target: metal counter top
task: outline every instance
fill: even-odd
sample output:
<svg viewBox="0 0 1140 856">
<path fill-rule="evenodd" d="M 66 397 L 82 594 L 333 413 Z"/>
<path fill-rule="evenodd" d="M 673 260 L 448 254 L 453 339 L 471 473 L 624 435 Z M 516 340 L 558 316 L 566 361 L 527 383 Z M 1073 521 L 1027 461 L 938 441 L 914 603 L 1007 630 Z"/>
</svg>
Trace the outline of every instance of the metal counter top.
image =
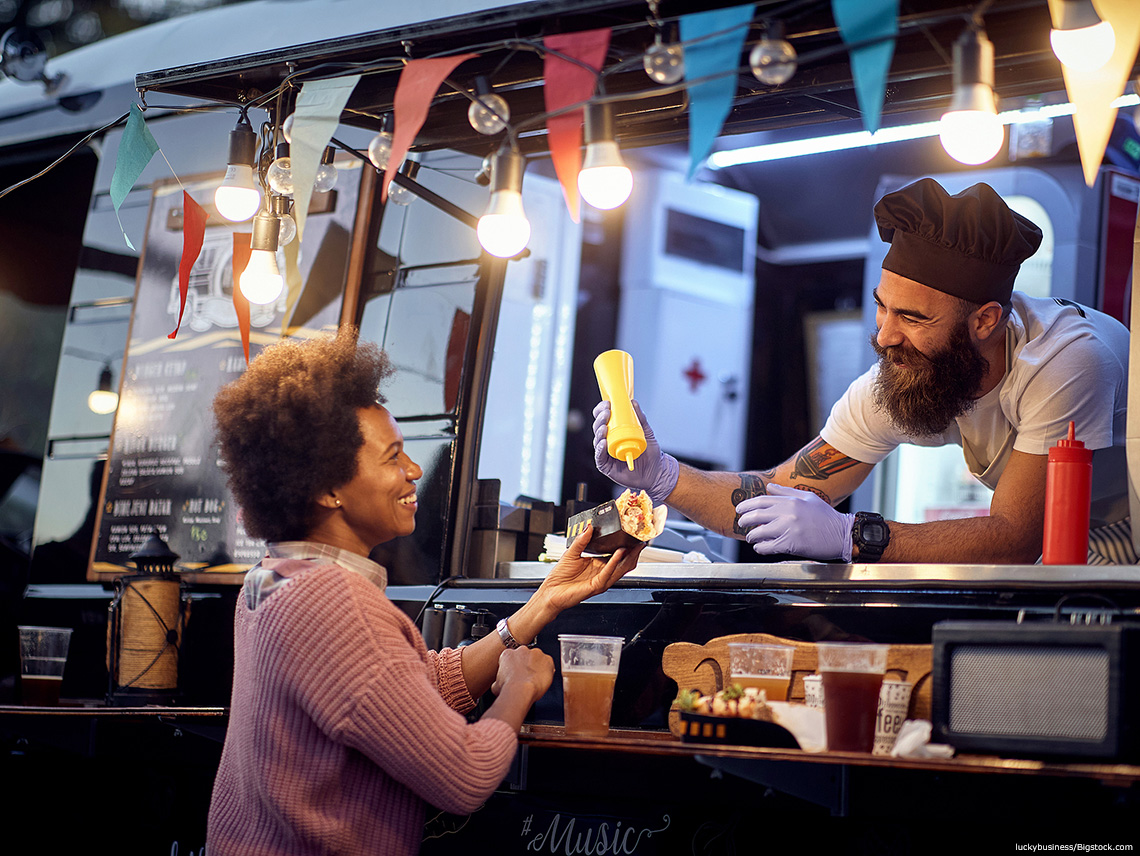
<svg viewBox="0 0 1140 856">
<path fill-rule="evenodd" d="M 890 587 L 905 586 L 1037 587 L 1126 588 L 1140 590 L 1140 565 L 1089 566 L 910 564 L 849 564 L 806 562 L 782 562 L 778 563 L 644 563 L 625 576 L 624 581 L 652 584 L 781 584 L 829 584 Z M 542 579 L 553 565 L 543 562 L 511 562 L 498 565 L 497 579 L 518 581 Z"/>
</svg>

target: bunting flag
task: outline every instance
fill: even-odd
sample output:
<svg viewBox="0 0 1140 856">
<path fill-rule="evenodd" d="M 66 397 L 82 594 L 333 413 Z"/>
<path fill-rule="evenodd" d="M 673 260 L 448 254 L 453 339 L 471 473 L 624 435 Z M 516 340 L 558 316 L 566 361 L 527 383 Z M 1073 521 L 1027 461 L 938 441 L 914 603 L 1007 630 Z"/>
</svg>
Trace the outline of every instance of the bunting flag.
<svg viewBox="0 0 1140 856">
<path fill-rule="evenodd" d="M 884 39 L 879 43 L 856 48 L 850 51 L 850 63 L 858 102 L 863 118 L 864 129 L 873 134 L 879 129 L 888 73 L 893 55 L 898 26 L 898 0 L 832 0 L 833 17 L 844 41 L 848 46 L 875 39 Z"/>
<path fill-rule="evenodd" d="M 428 59 L 410 60 L 402 71 L 393 97 L 393 136 L 390 156 L 384 175 L 381 190 L 381 202 L 387 202 L 387 189 L 427 117 L 431 102 L 442 83 L 458 65 L 478 54 L 467 53 L 453 56 Z"/>
<path fill-rule="evenodd" d="M 132 104 L 124 132 L 121 138 L 110 188 L 110 195 L 119 225 L 127 245 L 133 251 L 137 251 L 127 235 L 119 217 L 119 210 L 122 203 L 159 147 L 146 125 L 139 106 Z"/>
<path fill-rule="evenodd" d="M 285 318 L 289 320 L 283 325 L 283 335 L 292 335 L 297 327 L 292 320 L 301 295 L 303 290 L 303 283 L 299 267 L 299 241 L 295 239 L 284 247 L 285 267 L 284 276 L 286 292 L 286 307 Z"/>
<path fill-rule="evenodd" d="M 610 27 L 544 37 L 544 45 L 547 49 L 544 61 L 544 102 L 546 112 L 553 113 L 576 103 L 587 101 L 595 91 L 598 73 L 602 69 L 608 50 L 611 34 Z M 584 110 L 580 108 L 547 119 L 547 142 L 555 172 L 559 179 L 571 218 L 575 223 L 579 222 L 579 200 L 577 177 L 580 170 Z M 573 62 L 563 57 L 570 57 L 579 62 Z"/>
<path fill-rule="evenodd" d="M 1094 6 L 1101 18 L 1111 24 L 1115 37 L 1114 52 L 1106 64 L 1096 70 L 1080 70 L 1061 65 L 1068 97 L 1074 108 L 1073 121 L 1085 182 L 1090 187 L 1094 186 L 1116 119 L 1117 110 L 1111 103 L 1123 93 L 1140 46 L 1140 5 L 1134 0 L 1096 0 Z M 1058 20 L 1062 0 L 1048 0 L 1053 22 Z"/>
<path fill-rule="evenodd" d="M 193 200 L 189 193 L 183 190 L 183 250 L 179 268 L 180 309 L 175 329 L 167 337 L 174 340 L 179 330 L 187 298 L 190 273 L 200 254 L 203 244 L 207 214 L 205 210 Z"/>
<path fill-rule="evenodd" d="M 234 232 L 233 237 L 232 266 L 232 299 L 235 309 L 245 357 L 247 365 L 249 364 L 250 320 L 250 305 L 248 300 L 241 291 L 239 285 L 239 279 L 248 264 L 251 253 L 251 233 Z"/>
<path fill-rule="evenodd" d="M 691 81 L 712 78 L 689 86 L 689 143 L 690 163 L 688 174 L 690 181 L 709 153 L 729 113 L 737 84 L 736 70 L 740 67 L 742 49 L 753 16 L 754 6 L 748 5 L 686 15 L 680 18 L 680 31 L 684 49 L 686 79 Z"/>
<path fill-rule="evenodd" d="M 318 167 L 325 149 L 328 145 L 340 121 L 342 111 L 360 78 L 359 74 L 330 79 L 308 81 L 303 84 L 295 106 L 289 153 L 295 190 L 293 214 L 297 227 L 297 241 L 301 240 Z"/>
</svg>

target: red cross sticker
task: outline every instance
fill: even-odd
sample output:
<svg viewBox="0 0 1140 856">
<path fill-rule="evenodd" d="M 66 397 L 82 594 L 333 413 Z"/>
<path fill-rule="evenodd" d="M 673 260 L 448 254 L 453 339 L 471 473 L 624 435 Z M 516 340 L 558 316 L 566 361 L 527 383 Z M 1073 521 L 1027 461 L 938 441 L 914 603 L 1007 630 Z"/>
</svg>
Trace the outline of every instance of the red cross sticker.
<svg viewBox="0 0 1140 856">
<path fill-rule="evenodd" d="M 690 366 L 683 371 L 683 375 L 688 379 L 690 386 L 690 391 L 695 394 L 698 390 L 700 384 L 706 380 L 707 376 L 701 369 L 698 358 L 694 358 Z"/>
</svg>

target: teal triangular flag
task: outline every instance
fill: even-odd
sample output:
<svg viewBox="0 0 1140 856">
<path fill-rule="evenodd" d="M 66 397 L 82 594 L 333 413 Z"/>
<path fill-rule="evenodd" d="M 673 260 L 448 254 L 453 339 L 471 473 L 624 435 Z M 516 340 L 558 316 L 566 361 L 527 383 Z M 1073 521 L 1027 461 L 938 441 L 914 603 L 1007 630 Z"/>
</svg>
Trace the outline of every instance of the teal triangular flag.
<svg viewBox="0 0 1140 856">
<path fill-rule="evenodd" d="M 146 125 L 138 105 L 131 105 L 128 120 L 119 147 L 114 171 L 111 181 L 110 194 L 117 219 L 120 206 L 159 147 Z M 119 220 L 120 228 L 129 247 L 135 249 Z"/>
<path fill-rule="evenodd" d="M 736 70 L 740 67 L 742 49 L 753 15 L 754 5 L 748 5 L 686 15 L 679 18 L 687 80 L 696 80 L 713 75 L 721 76 L 689 87 L 689 141 L 690 163 L 688 178 L 692 178 L 701 162 L 706 158 L 728 115 L 737 86 Z"/>
<path fill-rule="evenodd" d="M 887 78 L 894 50 L 894 38 L 897 34 L 898 0 L 832 0 L 833 16 L 844 42 L 849 45 L 875 39 L 885 39 L 881 43 L 853 49 L 849 54 L 858 103 L 863 116 L 864 129 L 873 134 L 879 129 Z"/>
</svg>

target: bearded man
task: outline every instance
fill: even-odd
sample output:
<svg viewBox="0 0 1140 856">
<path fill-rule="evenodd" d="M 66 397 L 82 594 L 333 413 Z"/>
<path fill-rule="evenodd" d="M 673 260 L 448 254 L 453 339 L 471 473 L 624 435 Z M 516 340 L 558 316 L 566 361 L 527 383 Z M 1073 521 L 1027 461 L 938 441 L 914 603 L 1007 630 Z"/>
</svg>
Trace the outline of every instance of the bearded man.
<svg viewBox="0 0 1140 856">
<path fill-rule="evenodd" d="M 875 294 L 877 333 L 871 338 L 879 362 L 854 382 L 834 406 L 820 435 L 779 466 L 764 472 L 727 473 L 697 471 L 662 451 L 638 406 L 648 445 L 631 470 L 606 452 L 607 401 L 595 407 L 595 459 L 600 471 L 623 486 L 646 490 L 654 504 L 664 502 L 712 530 L 747 540 L 759 555 L 789 554 L 817 560 L 965 563 L 1031 563 L 1041 557 L 1048 450 L 1076 423 L 1076 438 L 1095 451 L 1089 562 L 1136 564 L 1131 538 L 1124 454 L 1129 333 L 1112 317 L 1068 301 L 1034 298 L 1012 291 L 1020 265 L 1038 249 L 1043 235 L 1035 224 L 1010 209 L 992 188 L 982 182 L 952 196 L 928 177 L 882 198 L 874 208 L 880 236 L 891 244 Z M 889 452 L 904 442 L 923 446 L 960 445 L 971 473 L 994 491 L 988 516 L 914 524 L 895 523 L 870 512 L 842 513 L 832 508 L 854 491 Z"/>
</svg>

